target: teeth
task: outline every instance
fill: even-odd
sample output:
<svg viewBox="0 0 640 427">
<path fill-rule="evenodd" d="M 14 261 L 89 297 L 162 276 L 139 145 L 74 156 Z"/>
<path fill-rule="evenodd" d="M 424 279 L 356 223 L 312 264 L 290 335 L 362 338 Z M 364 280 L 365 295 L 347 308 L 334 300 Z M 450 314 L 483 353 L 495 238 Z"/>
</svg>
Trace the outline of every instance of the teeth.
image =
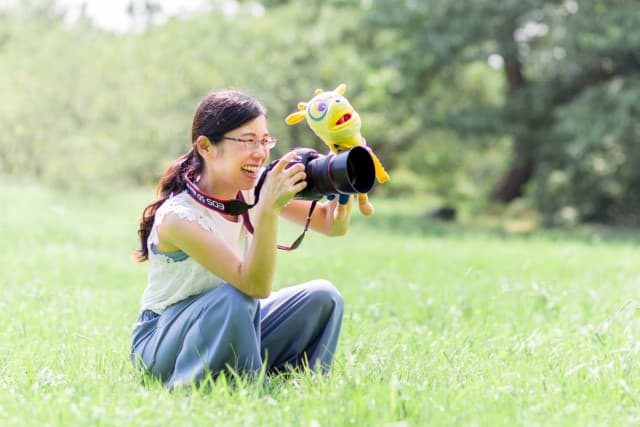
<svg viewBox="0 0 640 427">
<path fill-rule="evenodd" d="M 259 170 L 259 166 L 243 166 L 242 169 L 249 172 L 254 173 L 258 171 Z"/>
</svg>

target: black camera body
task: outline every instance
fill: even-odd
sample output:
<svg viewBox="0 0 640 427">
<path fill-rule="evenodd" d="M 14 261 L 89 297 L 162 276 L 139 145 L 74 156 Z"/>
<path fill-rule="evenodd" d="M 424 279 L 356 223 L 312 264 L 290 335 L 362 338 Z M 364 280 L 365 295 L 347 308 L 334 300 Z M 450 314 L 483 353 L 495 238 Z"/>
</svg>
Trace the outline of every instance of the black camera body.
<svg viewBox="0 0 640 427">
<path fill-rule="evenodd" d="M 315 150 L 308 148 L 295 148 L 300 159 L 290 163 L 290 165 L 301 163 L 305 166 L 306 179 L 307 187 L 295 195 L 295 199 L 312 200 L 319 200 L 325 196 L 333 194 L 344 194 L 367 193 L 372 189 L 375 181 L 375 166 L 370 152 L 362 146 L 356 146 L 338 153 L 321 154 Z"/>
</svg>

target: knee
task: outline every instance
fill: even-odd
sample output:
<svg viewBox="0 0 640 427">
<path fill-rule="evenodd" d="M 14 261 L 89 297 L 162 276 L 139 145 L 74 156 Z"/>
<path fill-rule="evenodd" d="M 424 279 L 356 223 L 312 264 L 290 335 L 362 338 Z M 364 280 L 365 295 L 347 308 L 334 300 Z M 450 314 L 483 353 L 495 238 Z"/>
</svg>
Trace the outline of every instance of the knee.
<svg viewBox="0 0 640 427">
<path fill-rule="evenodd" d="M 330 281 L 323 279 L 317 279 L 308 284 L 309 299 L 322 308 L 330 308 L 336 313 L 342 313 L 344 308 L 344 299 L 339 291 Z"/>
</svg>

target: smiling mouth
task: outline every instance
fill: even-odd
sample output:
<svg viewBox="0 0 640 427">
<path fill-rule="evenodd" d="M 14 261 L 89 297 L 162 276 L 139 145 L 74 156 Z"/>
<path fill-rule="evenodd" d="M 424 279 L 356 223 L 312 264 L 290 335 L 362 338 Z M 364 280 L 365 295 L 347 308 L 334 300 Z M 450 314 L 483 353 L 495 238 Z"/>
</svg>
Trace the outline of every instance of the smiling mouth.
<svg viewBox="0 0 640 427">
<path fill-rule="evenodd" d="M 248 172 L 252 174 L 256 174 L 260 169 L 260 167 L 258 166 L 243 166 L 241 169 L 246 172 Z"/>
<path fill-rule="evenodd" d="M 336 126 L 339 126 L 347 122 L 352 118 L 352 114 L 350 113 L 345 113 L 345 114 L 341 116 L 339 120 L 336 122 Z"/>
</svg>

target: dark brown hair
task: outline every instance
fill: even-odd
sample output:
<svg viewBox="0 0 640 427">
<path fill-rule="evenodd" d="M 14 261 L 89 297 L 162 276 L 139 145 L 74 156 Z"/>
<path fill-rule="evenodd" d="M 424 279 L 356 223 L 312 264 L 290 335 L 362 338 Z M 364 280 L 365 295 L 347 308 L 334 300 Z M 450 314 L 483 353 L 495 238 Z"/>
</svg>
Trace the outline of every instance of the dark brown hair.
<svg viewBox="0 0 640 427">
<path fill-rule="evenodd" d="M 266 115 L 266 110 L 257 100 L 239 91 L 228 90 L 213 92 L 209 94 L 201 100 L 194 115 L 191 134 L 192 144 L 188 152 L 174 161 L 165 171 L 159 181 L 156 190 L 157 198 L 143 210 L 138 233 L 140 240 L 140 247 L 134 253 L 134 257 L 139 263 L 148 259 L 148 253 L 147 240 L 151 231 L 157 209 L 173 194 L 177 194 L 185 190 L 185 176 L 192 180 L 202 171 L 204 163 L 194 144 L 199 136 L 205 136 L 214 144 L 219 144 L 226 133 L 243 125 L 261 115 Z"/>
</svg>

